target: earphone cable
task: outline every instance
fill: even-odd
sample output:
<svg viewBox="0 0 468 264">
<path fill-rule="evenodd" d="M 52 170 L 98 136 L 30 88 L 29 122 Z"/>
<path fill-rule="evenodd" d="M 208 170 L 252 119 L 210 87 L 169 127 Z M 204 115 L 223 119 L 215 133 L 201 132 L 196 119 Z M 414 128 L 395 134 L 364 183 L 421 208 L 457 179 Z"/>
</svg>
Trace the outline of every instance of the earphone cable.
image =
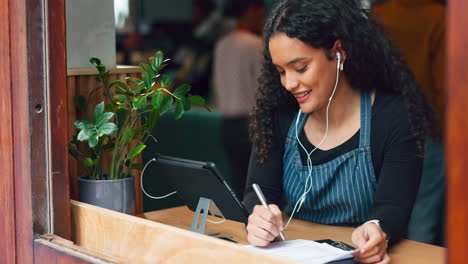
<svg viewBox="0 0 468 264">
<path fill-rule="evenodd" d="M 155 199 L 163 199 L 168 197 L 176 193 L 178 192 L 176 191 L 172 192 L 168 194 L 161 196 L 158 197 L 149 195 L 145 190 L 143 184 L 144 173 L 147 167 L 151 162 L 156 161 L 156 159 L 154 158 L 147 162 L 143 169 L 141 174 L 140 185 L 142 190 L 144 194 L 150 198 Z"/>
<path fill-rule="evenodd" d="M 141 178 L 140 182 L 141 188 L 144 194 L 150 198 L 155 199 L 163 199 L 168 197 L 176 193 L 178 192 L 176 191 L 172 192 L 168 194 L 161 196 L 158 197 L 149 195 L 144 188 L 143 183 L 144 173 L 147 167 L 151 162 L 156 161 L 155 157 L 146 163 L 143 169 L 141 174 Z M 223 219 L 219 221 L 214 221 L 207 219 L 207 221 L 214 224 L 218 224 L 222 223 L 226 221 L 226 217 L 225 219 L 223 215 Z"/>
</svg>

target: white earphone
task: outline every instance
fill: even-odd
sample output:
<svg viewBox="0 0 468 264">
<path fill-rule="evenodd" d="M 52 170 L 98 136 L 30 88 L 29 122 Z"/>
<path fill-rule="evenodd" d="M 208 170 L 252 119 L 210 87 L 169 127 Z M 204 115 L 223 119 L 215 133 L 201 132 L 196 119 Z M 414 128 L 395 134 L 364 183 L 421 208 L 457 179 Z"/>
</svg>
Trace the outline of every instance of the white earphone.
<svg viewBox="0 0 468 264">
<path fill-rule="evenodd" d="M 310 191 L 312 187 L 312 162 L 310 157 L 313 152 L 318 148 L 319 148 L 326 138 L 328 133 L 328 114 L 331 101 L 335 93 L 338 84 L 341 59 L 341 53 L 337 51 L 336 54 L 337 58 L 336 77 L 334 88 L 332 93 L 330 97 L 329 97 L 326 114 L 326 128 L 324 136 L 320 142 L 312 151 L 308 152 L 301 142 L 298 136 L 298 127 L 299 119 L 301 115 L 301 110 L 299 109 L 296 120 L 295 125 L 295 132 L 296 140 L 307 155 L 307 160 L 308 172 L 306 180 L 304 187 L 304 192 L 296 203 L 292 211 L 289 219 L 284 229 L 287 228 L 295 212 L 299 211 L 302 205 L 305 200 L 306 196 Z"/>
</svg>

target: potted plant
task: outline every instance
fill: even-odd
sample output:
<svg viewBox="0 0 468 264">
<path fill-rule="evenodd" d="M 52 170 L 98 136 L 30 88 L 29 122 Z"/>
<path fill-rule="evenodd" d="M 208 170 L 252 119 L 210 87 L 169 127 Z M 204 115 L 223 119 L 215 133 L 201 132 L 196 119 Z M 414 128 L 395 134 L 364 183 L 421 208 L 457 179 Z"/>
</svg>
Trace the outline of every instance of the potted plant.
<svg viewBox="0 0 468 264">
<path fill-rule="evenodd" d="M 74 123 L 77 128 L 78 132 L 69 145 L 69 153 L 88 168 L 88 174 L 83 176 L 79 177 L 79 197 L 81 201 L 114 210 L 130 214 L 134 214 L 134 176 L 129 173 L 131 169 L 141 169 L 141 164 L 135 163 L 134 159 L 146 147 L 145 143 L 151 136 L 151 131 L 160 117 L 169 111 L 174 110 L 176 120 L 194 105 L 206 106 L 203 97 L 188 94 L 191 85 L 185 84 L 181 85 L 172 92 L 169 88 L 172 84 L 172 80 L 166 75 L 161 73 L 170 59 L 164 59 L 163 52 L 159 51 L 154 56 L 149 58 L 149 63 L 139 64 L 142 71 L 141 79 L 137 78 L 127 77 L 125 83 L 119 80 L 108 82 L 108 71 L 98 58 L 91 58 L 90 61 L 98 71 L 97 81 L 103 86 L 98 87 L 91 92 L 89 96 L 102 89 L 107 102 L 102 102 L 96 105 L 93 110 L 92 120 L 79 120 Z M 102 162 L 104 155 L 110 155 L 110 165 L 104 166 Z M 78 146 L 84 142 L 88 151 L 82 151 Z"/>
</svg>

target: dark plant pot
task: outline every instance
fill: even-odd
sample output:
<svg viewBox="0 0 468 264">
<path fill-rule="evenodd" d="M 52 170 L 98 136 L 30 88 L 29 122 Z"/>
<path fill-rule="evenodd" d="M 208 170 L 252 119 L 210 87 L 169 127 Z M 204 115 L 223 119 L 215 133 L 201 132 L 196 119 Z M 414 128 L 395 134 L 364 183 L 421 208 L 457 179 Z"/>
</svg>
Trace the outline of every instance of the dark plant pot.
<svg viewBox="0 0 468 264">
<path fill-rule="evenodd" d="M 135 214 L 135 188 L 134 184 L 135 180 L 134 175 L 124 179 L 108 180 L 90 180 L 88 176 L 82 176 L 78 178 L 79 188 L 79 201 L 106 208 L 112 210 L 132 215 Z"/>
</svg>

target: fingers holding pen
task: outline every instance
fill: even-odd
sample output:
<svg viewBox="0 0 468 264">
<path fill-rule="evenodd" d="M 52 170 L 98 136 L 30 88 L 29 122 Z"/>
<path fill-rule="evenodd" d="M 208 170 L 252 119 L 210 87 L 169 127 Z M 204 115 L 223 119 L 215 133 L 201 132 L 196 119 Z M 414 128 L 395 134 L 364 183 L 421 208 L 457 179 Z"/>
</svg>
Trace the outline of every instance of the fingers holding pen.
<svg viewBox="0 0 468 264">
<path fill-rule="evenodd" d="M 278 213 L 276 210 L 281 214 L 278 207 L 274 208 L 269 210 L 263 206 L 257 205 L 254 209 L 248 220 L 247 230 L 248 234 L 248 240 L 251 244 L 259 246 L 266 246 L 279 235 L 280 228 L 277 222 Z"/>
<path fill-rule="evenodd" d="M 270 204 L 269 206 L 270 210 L 274 217 L 275 221 L 275 222 L 277 225 L 279 230 L 282 231 L 283 231 L 283 220 L 282 213 L 278 206 L 275 204 Z"/>
<path fill-rule="evenodd" d="M 281 218 L 281 211 L 279 211 L 279 208 L 275 205 L 270 205 L 270 210 L 262 206 L 258 205 L 254 207 L 254 209 L 252 215 L 257 216 L 259 216 L 253 219 L 257 225 L 258 226 L 268 231 L 274 235 L 275 237 L 278 236 L 281 228 L 281 225 L 277 223 L 278 219 L 278 214 L 280 215 L 279 218 Z M 279 212 L 275 212 L 271 211 L 270 212 L 271 208 L 278 211 Z M 282 218 L 280 221 L 282 222 Z"/>
</svg>

